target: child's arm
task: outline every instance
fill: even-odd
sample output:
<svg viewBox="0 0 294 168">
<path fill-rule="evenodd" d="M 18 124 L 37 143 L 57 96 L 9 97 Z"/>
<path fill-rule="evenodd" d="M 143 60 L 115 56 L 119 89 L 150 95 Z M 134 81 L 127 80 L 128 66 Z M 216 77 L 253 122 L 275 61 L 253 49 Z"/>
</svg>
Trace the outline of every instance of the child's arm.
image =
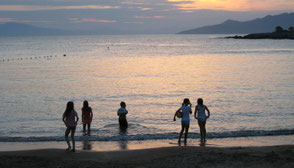
<svg viewBox="0 0 294 168">
<path fill-rule="evenodd" d="M 206 105 L 205 108 L 207 110 L 208 114 L 207 118 L 211 117 L 210 116 L 210 112 L 208 108 L 207 107 Z"/>
<path fill-rule="evenodd" d="M 180 110 L 179 108 L 175 113 L 174 115 L 174 119 L 172 120 L 176 121 L 176 114 L 181 111 Z"/>
<path fill-rule="evenodd" d="M 84 120 L 84 113 L 82 108 L 81 112 L 82 110 L 82 116 L 81 117 L 83 122 Z"/>
<path fill-rule="evenodd" d="M 64 114 L 63 115 L 62 119 L 65 125 L 67 126 L 65 121 L 65 117 L 66 118 Z"/>
<path fill-rule="evenodd" d="M 92 121 L 93 115 L 92 108 L 90 108 L 90 118 Z"/>
<path fill-rule="evenodd" d="M 192 104 L 190 102 L 190 114 L 192 114 Z"/>
<path fill-rule="evenodd" d="M 75 112 L 76 120 L 77 118 L 76 123 L 77 123 L 79 119 L 77 112 Z"/>
<path fill-rule="evenodd" d="M 197 119 L 196 114 L 198 110 L 196 105 L 194 113 L 194 118 Z"/>
</svg>

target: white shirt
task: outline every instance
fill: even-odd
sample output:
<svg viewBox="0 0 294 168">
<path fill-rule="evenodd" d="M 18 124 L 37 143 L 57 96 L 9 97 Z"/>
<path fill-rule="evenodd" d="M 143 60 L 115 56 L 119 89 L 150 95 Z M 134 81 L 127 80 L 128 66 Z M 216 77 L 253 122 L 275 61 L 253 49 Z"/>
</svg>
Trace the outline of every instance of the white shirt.
<svg viewBox="0 0 294 168">
<path fill-rule="evenodd" d="M 198 119 L 201 121 L 206 121 L 206 117 L 207 119 L 205 112 L 205 105 L 197 105 L 197 107 L 195 107 L 199 110 L 197 111 L 198 113 Z"/>
<path fill-rule="evenodd" d="M 185 105 L 180 108 L 180 109 L 182 112 L 182 120 L 184 120 L 189 121 L 190 119 L 190 112 L 192 111 L 190 106 L 185 106 Z"/>
<path fill-rule="evenodd" d="M 119 114 L 119 119 L 126 119 L 126 114 L 128 114 L 128 111 L 124 108 L 119 108 L 117 112 L 118 116 Z"/>
</svg>

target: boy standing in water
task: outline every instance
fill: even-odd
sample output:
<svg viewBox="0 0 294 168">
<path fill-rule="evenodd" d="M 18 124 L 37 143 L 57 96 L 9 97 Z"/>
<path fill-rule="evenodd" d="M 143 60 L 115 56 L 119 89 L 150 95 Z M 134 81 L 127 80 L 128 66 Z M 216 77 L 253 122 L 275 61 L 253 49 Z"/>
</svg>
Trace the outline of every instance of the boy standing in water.
<svg viewBox="0 0 294 168">
<path fill-rule="evenodd" d="M 201 98 L 200 97 L 197 101 L 197 106 L 195 108 L 194 116 L 198 121 L 199 129 L 200 127 L 201 142 L 205 142 L 206 140 L 206 131 L 205 124 L 206 126 L 206 121 L 210 116 L 210 112 L 206 105 L 203 104 L 203 99 Z M 208 114 L 206 117 L 205 110 L 209 113 Z"/>
<path fill-rule="evenodd" d="M 121 102 L 120 104 L 121 108 L 118 109 L 117 114 L 119 117 L 119 122 L 120 128 L 128 128 L 128 123 L 126 119 L 126 114 L 127 116 L 128 112 L 126 109 L 126 104 L 125 102 Z"/>
</svg>

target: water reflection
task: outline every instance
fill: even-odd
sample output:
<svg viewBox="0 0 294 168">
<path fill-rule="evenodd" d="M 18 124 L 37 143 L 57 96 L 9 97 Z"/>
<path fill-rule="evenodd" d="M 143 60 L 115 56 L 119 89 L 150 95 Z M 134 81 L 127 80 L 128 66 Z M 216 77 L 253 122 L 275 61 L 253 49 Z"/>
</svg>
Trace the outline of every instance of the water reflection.
<svg viewBox="0 0 294 168">
<path fill-rule="evenodd" d="M 120 139 L 122 140 L 118 141 L 120 149 L 123 150 L 127 150 L 128 148 L 128 140 L 126 138 L 122 138 Z M 128 136 L 127 135 L 127 129 L 129 128 L 119 128 L 119 133 L 120 137 Z"/>
<path fill-rule="evenodd" d="M 201 140 L 199 146 L 204 147 L 206 146 L 206 140 L 202 141 Z"/>
<path fill-rule="evenodd" d="M 86 140 L 82 142 L 83 144 L 82 149 L 85 150 L 92 150 L 92 142 L 88 140 Z"/>
</svg>

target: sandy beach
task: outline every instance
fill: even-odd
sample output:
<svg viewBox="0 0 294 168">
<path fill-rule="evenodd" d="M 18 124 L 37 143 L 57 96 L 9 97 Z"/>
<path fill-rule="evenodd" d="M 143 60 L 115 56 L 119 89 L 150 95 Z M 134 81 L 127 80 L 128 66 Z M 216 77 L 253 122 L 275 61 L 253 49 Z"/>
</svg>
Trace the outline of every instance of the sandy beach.
<svg viewBox="0 0 294 168">
<path fill-rule="evenodd" d="M 284 146 L 254 147 L 232 147 L 228 148 L 206 147 L 195 147 L 191 146 L 183 147 L 169 147 L 149 149 L 105 152 L 89 151 L 78 151 L 74 153 L 60 149 L 50 149 L 30 150 L 6 152 L 0 152 L 0 168 L 13 167 L 28 167 L 33 168 L 38 167 L 56 167 L 60 168 L 67 167 L 80 167 L 84 168 L 89 167 L 200 167 L 252 167 L 290 167 L 294 167 L 294 146 L 286 145 Z"/>
</svg>

